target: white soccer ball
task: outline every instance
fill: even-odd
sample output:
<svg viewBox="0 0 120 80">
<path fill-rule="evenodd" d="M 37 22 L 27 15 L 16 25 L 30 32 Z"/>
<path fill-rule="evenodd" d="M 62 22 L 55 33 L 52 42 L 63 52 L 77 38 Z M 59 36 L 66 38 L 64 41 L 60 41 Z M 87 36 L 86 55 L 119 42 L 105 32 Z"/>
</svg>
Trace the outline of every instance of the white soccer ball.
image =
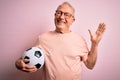
<svg viewBox="0 0 120 80">
<path fill-rule="evenodd" d="M 40 48 L 36 47 L 33 47 L 25 51 L 22 57 L 24 59 L 30 59 L 30 61 L 25 64 L 27 64 L 32 66 L 36 66 L 37 69 L 41 69 L 44 64 L 44 53 L 43 52 Z"/>
</svg>

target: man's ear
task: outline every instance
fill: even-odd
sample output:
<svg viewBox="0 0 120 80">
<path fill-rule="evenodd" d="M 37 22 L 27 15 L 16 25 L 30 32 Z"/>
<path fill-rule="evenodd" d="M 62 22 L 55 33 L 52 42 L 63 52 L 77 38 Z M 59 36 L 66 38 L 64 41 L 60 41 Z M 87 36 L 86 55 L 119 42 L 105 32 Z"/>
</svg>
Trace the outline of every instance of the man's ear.
<svg viewBox="0 0 120 80">
<path fill-rule="evenodd" d="M 75 18 L 72 20 L 75 21 Z"/>
<path fill-rule="evenodd" d="M 74 23 L 75 19 L 73 16 L 73 21 Z"/>
<path fill-rule="evenodd" d="M 56 13 L 54 13 L 54 16 L 56 16 Z"/>
</svg>

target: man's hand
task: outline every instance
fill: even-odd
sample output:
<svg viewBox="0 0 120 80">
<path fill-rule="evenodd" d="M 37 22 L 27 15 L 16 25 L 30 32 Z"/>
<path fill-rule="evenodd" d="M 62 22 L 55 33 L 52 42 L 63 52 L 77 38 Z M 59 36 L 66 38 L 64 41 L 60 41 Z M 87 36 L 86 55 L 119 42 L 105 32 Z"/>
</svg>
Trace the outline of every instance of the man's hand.
<svg viewBox="0 0 120 80">
<path fill-rule="evenodd" d="M 37 70 L 35 66 L 30 66 L 26 64 L 25 63 L 29 61 L 29 59 L 25 59 L 19 58 L 16 62 L 15 64 L 18 69 L 21 70 L 25 72 L 35 72 Z"/>
<path fill-rule="evenodd" d="M 92 30 L 88 30 L 91 38 L 91 42 L 98 45 L 98 44 L 100 41 L 102 37 L 102 36 L 106 29 L 106 25 L 104 23 L 100 23 L 98 27 L 98 28 L 94 34 L 90 31 Z"/>
<path fill-rule="evenodd" d="M 98 50 L 96 49 L 98 49 L 98 45 L 100 41 L 102 38 L 102 36 L 106 29 L 106 25 L 104 23 L 100 23 L 98 27 L 98 28 L 94 34 L 90 31 L 92 30 L 89 30 L 89 33 L 91 38 L 91 42 L 92 42 L 90 51 L 89 51 L 87 60 L 85 61 L 84 62 L 87 68 L 92 69 L 94 68 L 97 58 L 97 54 Z"/>
</svg>

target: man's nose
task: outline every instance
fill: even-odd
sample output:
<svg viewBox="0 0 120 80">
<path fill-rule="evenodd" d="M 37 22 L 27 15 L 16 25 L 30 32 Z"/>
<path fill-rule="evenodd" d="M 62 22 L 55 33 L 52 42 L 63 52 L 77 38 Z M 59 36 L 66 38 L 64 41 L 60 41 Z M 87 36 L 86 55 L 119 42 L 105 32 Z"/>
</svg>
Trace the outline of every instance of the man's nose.
<svg viewBox="0 0 120 80">
<path fill-rule="evenodd" d="M 63 12 L 60 17 L 62 19 L 66 18 L 65 17 Z"/>
</svg>

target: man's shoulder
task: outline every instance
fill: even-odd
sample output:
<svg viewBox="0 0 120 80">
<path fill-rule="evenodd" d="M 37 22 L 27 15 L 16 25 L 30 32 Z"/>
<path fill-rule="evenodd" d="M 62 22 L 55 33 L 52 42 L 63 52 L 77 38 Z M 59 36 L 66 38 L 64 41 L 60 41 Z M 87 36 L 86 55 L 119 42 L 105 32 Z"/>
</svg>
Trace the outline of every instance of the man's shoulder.
<svg viewBox="0 0 120 80">
<path fill-rule="evenodd" d="M 84 38 L 80 33 L 72 32 L 73 36 L 78 39 L 82 40 L 86 40 Z"/>
<path fill-rule="evenodd" d="M 82 35 L 80 33 L 72 32 L 73 35 L 78 37 L 82 37 Z"/>
<path fill-rule="evenodd" d="M 39 35 L 39 37 L 43 37 L 52 35 L 54 31 L 47 31 L 49 32 L 45 32 Z"/>
</svg>

